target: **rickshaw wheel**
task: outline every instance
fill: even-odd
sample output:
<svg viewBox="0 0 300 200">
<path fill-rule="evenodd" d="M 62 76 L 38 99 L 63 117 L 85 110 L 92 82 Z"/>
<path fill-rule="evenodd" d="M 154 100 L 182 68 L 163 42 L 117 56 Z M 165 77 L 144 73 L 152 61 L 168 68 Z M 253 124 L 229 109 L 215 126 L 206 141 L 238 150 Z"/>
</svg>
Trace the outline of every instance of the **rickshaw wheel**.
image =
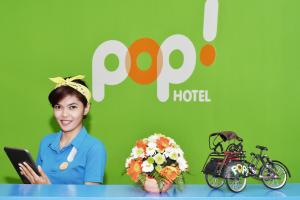
<svg viewBox="0 0 300 200">
<path fill-rule="evenodd" d="M 244 177 L 237 177 L 235 178 L 230 178 L 226 179 L 226 182 L 227 186 L 231 191 L 236 192 L 241 192 L 246 186 L 247 179 Z"/>
<path fill-rule="evenodd" d="M 224 179 L 219 177 L 216 177 L 210 174 L 205 174 L 205 179 L 209 187 L 216 189 L 217 189 L 223 186 L 224 182 Z"/>
<path fill-rule="evenodd" d="M 268 167 L 263 167 L 261 170 L 260 175 L 263 176 L 262 180 L 265 186 L 271 189 L 278 189 L 282 188 L 285 184 L 287 179 L 287 173 L 284 167 L 276 163 L 273 163 L 273 166 L 271 171 Z M 277 178 L 273 178 L 274 174 L 273 169 L 278 176 Z M 268 177 L 270 178 L 265 178 Z"/>
</svg>

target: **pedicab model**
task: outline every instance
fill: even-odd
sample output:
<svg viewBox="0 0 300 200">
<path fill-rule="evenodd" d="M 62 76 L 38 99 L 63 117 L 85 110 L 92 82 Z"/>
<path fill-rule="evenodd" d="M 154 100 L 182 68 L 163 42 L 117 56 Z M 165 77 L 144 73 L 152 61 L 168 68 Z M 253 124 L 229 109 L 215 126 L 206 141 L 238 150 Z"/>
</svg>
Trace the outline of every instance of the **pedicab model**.
<svg viewBox="0 0 300 200">
<path fill-rule="evenodd" d="M 212 151 L 208 156 L 202 170 L 205 175 L 205 180 L 210 187 L 216 189 L 222 187 L 225 181 L 229 189 L 234 192 L 240 192 L 245 188 L 247 180 L 246 178 L 250 176 L 260 180 L 269 188 L 274 189 L 278 189 L 284 186 L 287 179 L 287 174 L 290 178 L 290 173 L 287 167 L 279 161 L 273 161 L 266 155 L 261 154 L 268 149 L 262 146 L 256 146 L 260 150 L 260 154 L 251 153 L 252 159 L 250 162 L 246 161 L 246 155 L 242 145 L 243 139 L 238 136 L 234 131 L 221 131 L 223 132 L 213 133 L 209 137 L 209 147 Z M 223 149 L 225 145 L 227 149 Z"/>
</svg>

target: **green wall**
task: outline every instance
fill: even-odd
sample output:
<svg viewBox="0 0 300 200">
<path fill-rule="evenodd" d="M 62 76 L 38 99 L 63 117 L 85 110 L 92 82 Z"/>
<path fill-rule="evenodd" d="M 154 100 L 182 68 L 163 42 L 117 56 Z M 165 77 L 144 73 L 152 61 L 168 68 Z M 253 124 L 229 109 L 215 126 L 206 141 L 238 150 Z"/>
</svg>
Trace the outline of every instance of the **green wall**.
<svg viewBox="0 0 300 200">
<path fill-rule="evenodd" d="M 128 77 L 125 81 L 115 86 L 105 86 L 105 100 L 101 102 L 92 101 L 92 109 L 86 125 L 92 135 L 102 140 L 106 147 L 108 155 L 105 182 L 109 184 L 125 184 L 132 183 L 128 176 L 122 176 L 125 160 L 137 139 L 146 137 L 155 132 L 160 132 L 175 139 L 185 152 L 186 158 L 189 162 L 191 175 L 186 176 L 186 183 L 204 183 L 204 178 L 200 171 L 209 152 L 207 140 L 210 133 L 221 130 L 234 130 L 244 139 L 245 150 L 249 153 L 255 150 L 256 144 L 269 146 L 269 154 L 272 158 L 280 160 L 288 166 L 292 174 L 291 182 L 300 182 L 299 163 L 297 148 L 300 140 L 299 125 L 300 114 L 299 53 L 298 49 L 300 42 L 299 12 L 300 0 L 219 0 L 218 36 L 212 43 L 216 50 L 216 61 L 209 67 L 204 67 L 199 60 L 200 48 L 208 43 L 203 39 L 203 24 L 204 0 L 176 0 L 152 1 L 140 0 L 62 1 L 58 0 L 46 1 L 23 1 L 9 0 L 0 2 L 0 62 L 1 114 L 0 118 L 1 132 L 0 147 L 11 146 L 27 148 L 36 158 L 39 142 L 43 136 L 57 130 L 47 96 L 53 86 L 47 77 L 85 74 L 88 85 L 92 88 L 92 59 L 97 46 L 108 40 L 119 40 L 128 47 L 136 40 L 145 37 L 152 38 L 160 44 L 168 37 L 175 34 L 183 34 L 191 40 L 195 48 L 197 55 L 195 70 L 189 79 L 183 83 L 171 85 L 170 94 L 174 90 L 201 89 L 209 91 L 210 102 L 174 102 L 171 97 L 165 104 L 156 98 L 156 82 L 148 85 L 139 85 Z M 0 183 L 14 183 L 20 181 L 3 151 L 0 155 Z M 142 54 L 138 61 L 141 67 L 146 67 L 150 63 L 148 55 Z M 170 57 L 170 62 L 180 66 L 182 55 L 178 53 Z M 107 67 L 113 69 L 119 64 L 113 56 L 106 60 Z"/>
</svg>

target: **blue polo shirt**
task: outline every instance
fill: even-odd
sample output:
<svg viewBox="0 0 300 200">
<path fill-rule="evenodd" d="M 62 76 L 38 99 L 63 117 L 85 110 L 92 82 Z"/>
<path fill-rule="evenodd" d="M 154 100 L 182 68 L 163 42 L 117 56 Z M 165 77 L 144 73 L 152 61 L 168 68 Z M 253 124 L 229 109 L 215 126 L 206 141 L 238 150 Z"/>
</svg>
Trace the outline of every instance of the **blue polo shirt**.
<svg viewBox="0 0 300 200">
<path fill-rule="evenodd" d="M 61 136 L 62 136 L 62 131 L 48 135 L 41 140 L 38 156 L 37 159 L 37 164 L 40 165 L 50 180 L 54 184 L 83 184 L 86 182 L 103 182 L 104 173 L 106 161 L 106 153 L 104 145 L 100 141 L 88 134 L 85 128 L 83 127 L 75 138 L 71 142 L 69 145 L 61 149 L 59 145 Z M 78 150 L 72 162 L 68 162 L 68 166 L 65 170 L 61 170 L 59 166 L 64 162 L 67 162 L 67 157 L 74 146 Z"/>
</svg>

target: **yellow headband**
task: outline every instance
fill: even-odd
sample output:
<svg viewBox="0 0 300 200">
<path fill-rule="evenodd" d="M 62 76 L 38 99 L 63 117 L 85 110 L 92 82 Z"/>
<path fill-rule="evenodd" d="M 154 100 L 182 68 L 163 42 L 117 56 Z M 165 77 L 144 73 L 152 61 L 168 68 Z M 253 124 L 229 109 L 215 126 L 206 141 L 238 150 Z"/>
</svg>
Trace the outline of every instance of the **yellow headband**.
<svg viewBox="0 0 300 200">
<path fill-rule="evenodd" d="M 91 94 L 88 88 L 83 85 L 80 84 L 72 81 L 77 80 L 81 80 L 85 77 L 82 75 L 78 75 L 73 77 L 65 79 L 61 77 L 49 78 L 52 82 L 56 83 L 55 89 L 62 86 L 67 86 L 71 87 L 81 93 L 86 98 L 88 103 L 90 102 Z"/>
</svg>

